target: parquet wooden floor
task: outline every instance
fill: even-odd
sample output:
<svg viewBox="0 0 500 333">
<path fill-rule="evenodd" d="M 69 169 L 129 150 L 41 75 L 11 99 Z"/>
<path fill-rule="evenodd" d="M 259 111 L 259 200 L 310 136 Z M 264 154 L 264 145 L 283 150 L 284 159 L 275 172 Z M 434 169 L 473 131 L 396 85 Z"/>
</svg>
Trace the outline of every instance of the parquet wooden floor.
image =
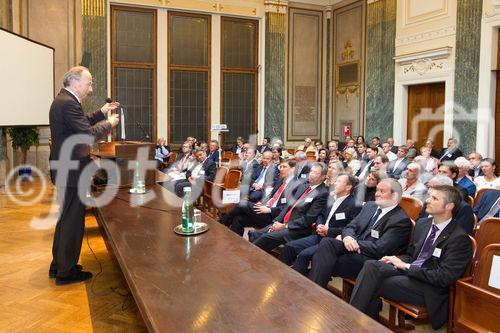
<svg viewBox="0 0 500 333">
<path fill-rule="evenodd" d="M 51 259 L 51 247 L 58 206 L 51 207 L 53 188 L 49 187 L 38 203 L 27 206 L 23 206 L 10 200 L 5 188 L 0 189 L 0 332 L 146 332 L 147 330 L 118 265 L 108 252 L 95 218 L 91 213 L 86 216 L 86 231 L 89 243 L 99 261 L 97 262 L 84 237 L 80 263 L 94 274 L 94 278 L 91 282 L 62 286 L 56 286 L 53 279 L 48 279 L 48 269 Z M 31 189 L 37 191 L 41 190 L 41 182 L 35 178 L 33 183 L 26 182 L 17 191 L 14 186 L 8 187 L 18 193 Z M 32 221 L 33 217 L 42 218 L 37 221 Z M 102 265 L 102 273 L 96 277 Z"/>
</svg>

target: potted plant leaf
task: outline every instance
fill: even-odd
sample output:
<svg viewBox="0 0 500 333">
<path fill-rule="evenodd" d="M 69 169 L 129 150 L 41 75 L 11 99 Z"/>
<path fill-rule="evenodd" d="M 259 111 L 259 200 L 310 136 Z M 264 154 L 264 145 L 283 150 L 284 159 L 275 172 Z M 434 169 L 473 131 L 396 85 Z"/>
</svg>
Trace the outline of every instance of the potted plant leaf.
<svg viewBox="0 0 500 333">
<path fill-rule="evenodd" d="M 21 149 L 22 155 L 22 164 L 26 166 L 27 156 L 27 152 L 31 146 L 39 144 L 39 135 L 37 127 L 11 127 L 13 128 L 8 128 L 7 133 L 11 137 L 13 150 Z M 27 167 L 19 168 L 19 175 L 23 178 L 31 178 L 31 167 Z"/>
</svg>

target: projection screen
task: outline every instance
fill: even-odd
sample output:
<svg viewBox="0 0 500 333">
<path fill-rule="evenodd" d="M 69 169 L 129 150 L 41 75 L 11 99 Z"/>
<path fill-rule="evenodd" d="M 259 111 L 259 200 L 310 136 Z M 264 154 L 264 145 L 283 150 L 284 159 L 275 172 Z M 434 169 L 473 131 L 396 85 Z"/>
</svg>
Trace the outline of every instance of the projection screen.
<svg viewBox="0 0 500 333">
<path fill-rule="evenodd" d="M 49 109 L 54 97 L 54 49 L 50 47 L 2 29 L 0 29 L 0 71 L 1 75 L 0 84 L 0 126 L 49 125 Z"/>
</svg>

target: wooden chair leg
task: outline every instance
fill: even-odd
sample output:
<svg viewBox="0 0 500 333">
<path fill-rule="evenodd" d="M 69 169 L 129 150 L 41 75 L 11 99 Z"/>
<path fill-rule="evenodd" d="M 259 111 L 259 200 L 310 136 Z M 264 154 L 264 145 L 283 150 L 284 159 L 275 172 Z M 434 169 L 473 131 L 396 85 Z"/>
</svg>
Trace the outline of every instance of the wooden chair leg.
<svg viewBox="0 0 500 333">
<path fill-rule="evenodd" d="M 353 285 L 343 280 L 342 292 L 342 296 L 343 300 L 349 303 L 353 290 Z"/>
</svg>

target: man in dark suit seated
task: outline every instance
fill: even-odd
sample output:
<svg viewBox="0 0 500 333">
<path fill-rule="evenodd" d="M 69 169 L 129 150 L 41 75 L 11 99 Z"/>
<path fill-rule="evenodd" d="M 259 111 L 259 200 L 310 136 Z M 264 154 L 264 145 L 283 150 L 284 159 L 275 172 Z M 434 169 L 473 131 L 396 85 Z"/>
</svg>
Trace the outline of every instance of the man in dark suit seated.
<svg viewBox="0 0 500 333">
<path fill-rule="evenodd" d="M 270 138 L 268 137 L 264 137 L 262 143 L 262 144 L 257 146 L 257 152 L 260 154 L 262 154 L 267 151 L 271 151 L 270 142 Z"/>
<path fill-rule="evenodd" d="M 315 234 L 286 243 L 279 257 L 281 261 L 288 265 L 294 265 L 291 267 L 305 275 L 310 261 L 318 248 L 320 241 L 325 237 L 329 237 L 333 238 L 340 234 L 342 230 L 361 210 L 361 206 L 356 206 L 356 200 L 352 193 L 357 182 L 355 178 L 346 174 L 342 174 L 337 177 L 335 182 L 327 204 L 318 218 L 316 222 L 316 230 Z"/>
<path fill-rule="evenodd" d="M 191 143 L 189 141 L 185 141 L 181 147 L 180 152 L 177 157 L 177 159 L 174 163 L 172 167 L 169 171 L 173 171 L 182 172 L 186 171 L 189 166 L 192 153 Z"/>
<path fill-rule="evenodd" d="M 307 236 L 311 233 L 311 225 L 314 223 L 326 204 L 328 194 L 328 190 L 324 184 L 324 180 L 327 172 L 327 166 L 323 163 L 315 162 L 312 166 L 308 177 L 309 183 L 303 184 L 297 188 L 295 195 L 296 199 L 294 203 L 288 203 L 282 210 L 278 217 L 273 220 L 273 223 L 260 230 L 250 233 L 249 240 L 257 246 L 268 252 L 280 245 L 292 240 Z"/>
<path fill-rule="evenodd" d="M 406 170 L 407 165 L 410 163 L 407 157 L 408 152 L 408 148 L 404 145 L 403 145 L 398 148 L 397 154 L 397 159 L 390 162 L 388 170 L 388 176 L 392 178 L 398 179 L 401 178 L 403 171 Z"/>
<path fill-rule="evenodd" d="M 185 171 L 185 179 L 176 180 L 174 184 L 175 192 L 179 197 L 183 197 L 183 191 L 184 187 L 193 187 L 193 198 L 198 197 L 202 190 L 205 180 L 212 181 L 214 180 L 216 172 L 216 166 L 213 160 L 207 158 L 206 152 L 198 148 L 194 150 L 196 161 L 191 168 Z"/>
<path fill-rule="evenodd" d="M 301 180 L 299 181 L 306 182 L 308 179 L 308 175 L 310 171 L 311 167 L 309 163 L 308 162 L 306 154 L 302 151 L 297 151 L 294 156 L 294 158 L 297 163 L 295 170 L 295 175 L 296 179 Z"/>
<path fill-rule="evenodd" d="M 440 154 L 439 160 L 442 161 L 453 161 L 457 158 L 463 155 L 462 151 L 458 148 L 458 140 L 454 138 L 449 138 L 447 144 L 447 148 L 443 148 L 440 152 L 439 156 Z"/>
<path fill-rule="evenodd" d="M 399 254 L 406 248 L 412 229 L 411 220 L 399 205 L 402 194 L 401 185 L 391 177 L 380 181 L 377 187 L 375 202 L 366 202 L 361 211 L 343 230 L 337 238 L 322 238 L 319 247 L 312 260 L 311 270 L 308 277 L 325 289 L 332 276 L 339 276 L 345 278 L 356 278 L 365 261 L 373 259 L 379 260 L 382 256 Z"/>
<path fill-rule="evenodd" d="M 454 162 L 458 169 L 458 173 L 456 181 L 457 184 L 466 189 L 469 196 L 474 197 L 476 193 L 476 187 L 473 181 L 469 177 L 468 173 L 472 166 L 472 165 L 464 156 L 457 158 Z"/>
<path fill-rule="evenodd" d="M 217 140 L 211 140 L 209 146 L 207 157 L 212 160 L 217 164 L 219 161 L 220 156 L 219 155 L 219 144 Z"/>
<path fill-rule="evenodd" d="M 469 171 L 469 177 L 470 175 L 473 179 L 476 177 L 484 175 L 480 166 L 480 163 L 482 159 L 482 155 L 477 152 L 472 152 L 474 153 L 469 154 L 468 159 L 471 164 L 471 168 Z"/>
<path fill-rule="evenodd" d="M 272 156 L 272 151 L 267 151 L 262 154 L 261 162 L 255 170 L 256 177 L 249 187 L 248 200 L 254 202 L 258 201 L 267 195 L 271 191 L 279 177 L 279 172 L 276 166 L 271 162 Z"/>
<path fill-rule="evenodd" d="M 294 170 L 296 163 L 293 159 L 281 163 L 279 167 L 280 173 L 280 178 L 270 193 L 260 202 L 254 203 L 247 200 L 243 200 L 226 214 L 220 221 L 236 233 L 243 237 L 245 227 L 252 227 L 263 228 L 272 222 L 276 218 L 287 203 L 293 200 L 293 196 L 297 187 L 300 183 L 294 178 Z"/>
<path fill-rule="evenodd" d="M 469 237 L 452 217 L 453 211 L 462 200 L 459 191 L 451 186 L 437 186 L 432 189 L 428 200 L 427 211 L 433 217 L 418 220 L 413 234 L 412 240 L 407 249 L 406 254 L 400 257 L 392 256 L 386 256 L 378 261 L 372 260 L 366 262 L 357 279 L 350 302 L 356 308 L 374 318 L 378 318 L 380 297 L 393 301 L 413 304 L 427 307 L 431 324 L 433 329 L 438 329 L 447 322 L 448 310 L 448 288 L 456 282 L 463 274 L 472 256 L 472 245 Z"/>
<path fill-rule="evenodd" d="M 473 232 L 474 226 L 474 217 L 472 208 L 466 201 L 462 200 L 457 206 L 454 210 L 454 214 L 453 218 L 456 220 L 457 224 L 461 226 L 470 236 Z M 433 187 L 446 185 L 447 186 L 453 186 L 453 180 L 445 175 L 437 175 L 432 178 L 428 181 L 426 185 L 429 193 Z M 419 219 L 429 217 L 429 213 L 427 213 L 426 209 L 428 204 L 425 202 L 419 215 Z"/>
<path fill-rule="evenodd" d="M 235 145 L 234 143 L 229 150 L 230 151 L 234 153 L 239 155 L 239 154 L 243 153 L 243 145 L 245 142 L 245 140 L 241 137 L 237 137 Z"/>
<path fill-rule="evenodd" d="M 473 212 L 475 213 L 478 218 L 479 224 L 483 220 L 487 218 L 496 217 L 498 218 L 500 213 L 500 190 L 491 189 L 493 190 L 488 190 L 484 192 L 480 199 L 478 203 L 474 208 Z"/>
<path fill-rule="evenodd" d="M 464 199 L 466 199 L 467 198 L 469 194 L 467 190 L 456 182 L 459 172 L 459 170 L 455 163 L 451 161 L 444 161 L 439 167 L 438 172 L 440 175 L 444 175 L 452 179 L 453 181 L 453 186 L 457 188 L 461 193 Z"/>
</svg>

